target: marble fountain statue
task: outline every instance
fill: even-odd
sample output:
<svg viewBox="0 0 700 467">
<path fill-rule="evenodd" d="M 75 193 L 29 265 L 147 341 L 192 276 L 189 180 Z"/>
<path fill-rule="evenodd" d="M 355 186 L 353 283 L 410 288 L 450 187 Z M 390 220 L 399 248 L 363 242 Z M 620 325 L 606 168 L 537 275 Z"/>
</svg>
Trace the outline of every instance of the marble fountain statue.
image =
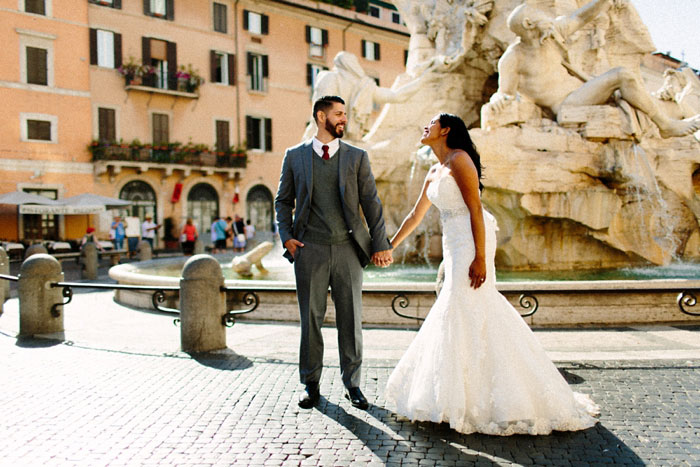
<svg viewBox="0 0 700 467">
<path fill-rule="evenodd" d="M 396 230 L 416 198 L 427 170 L 435 159 L 418 143 L 424 125 L 438 112 L 456 113 L 467 122 L 485 166 L 483 204 L 499 220 L 497 267 L 500 271 L 569 271 L 699 262 L 700 252 L 700 80 L 689 68 L 667 71 L 663 87 L 652 94 L 644 88 L 640 66 L 643 56 L 655 49 L 647 31 L 632 5 L 622 0 L 529 0 L 525 6 L 521 0 L 393 0 L 411 32 L 406 70 L 390 88 L 382 88 L 367 76 L 354 55 L 343 51 L 335 57 L 333 69 L 321 73 L 313 95 L 337 94 L 345 99 L 348 116 L 346 139 L 368 150 L 385 212 L 388 233 Z M 549 291 L 549 301 L 526 322 L 536 325 L 559 325 L 660 322 L 688 319 L 678 312 L 674 293 L 700 288 L 699 278 L 637 281 L 499 283 L 499 288 L 515 306 L 521 293 Z M 298 320 L 291 267 L 281 256 L 281 245 L 265 245 L 222 266 L 236 273 L 226 284 L 254 288 L 265 304 L 253 319 Z M 389 307 L 396 290 L 414 293 L 412 314 L 424 317 L 434 301 L 434 283 L 407 281 L 365 284 L 365 323 L 407 325 L 407 321 L 392 314 Z M 432 211 L 417 233 L 393 255 L 399 260 L 441 259 L 441 238 L 437 210 Z M 121 283 L 177 285 L 180 263 L 170 279 L 139 271 L 142 266 L 122 265 L 112 268 L 109 275 Z M 150 308 L 150 298 L 118 291 L 117 301 Z M 384 105 L 374 122 L 369 121 L 375 105 Z M 315 129 L 310 124 L 303 138 L 311 137 Z"/>
<path fill-rule="evenodd" d="M 644 264 L 666 265 L 673 260 L 694 261 L 700 259 L 700 144 L 692 134 L 700 128 L 697 78 L 691 70 L 668 72 L 665 87 L 652 95 L 643 87 L 640 66 L 643 55 L 655 50 L 647 31 L 631 3 L 614 0 L 532 0 L 521 6 L 522 0 L 394 0 L 411 33 L 406 73 L 399 76 L 391 89 L 401 90 L 418 81 L 420 86 L 404 99 L 388 104 L 358 143 L 368 150 L 387 216 L 388 230 L 392 231 L 410 208 L 432 159 L 418 145 L 423 126 L 438 112 L 456 113 L 467 122 L 485 165 L 483 202 L 500 222 L 497 268 L 524 270 L 554 270 L 605 268 Z M 439 223 L 435 212 L 413 244 L 396 254 L 406 257 L 418 255 L 440 257 Z M 349 114 L 358 111 L 351 100 Z"/>
</svg>

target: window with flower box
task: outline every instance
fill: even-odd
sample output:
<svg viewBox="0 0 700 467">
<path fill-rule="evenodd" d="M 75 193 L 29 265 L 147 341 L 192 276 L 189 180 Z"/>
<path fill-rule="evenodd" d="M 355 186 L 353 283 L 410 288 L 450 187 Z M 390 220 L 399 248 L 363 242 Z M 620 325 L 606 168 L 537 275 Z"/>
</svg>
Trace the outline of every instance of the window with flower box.
<svg viewBox="0 0 700 467">
<path fill-rule="evenodd" d="M 174 0 L 143 0 L 144 13 L 145 15 L 169 20 L 174 20 Z"/>
<path fill-rule="evenodd" d="M 144 65 L 150 65 L 148 72 L 142 79 L 143 85 L 164 89 L 177 90 L 178 86 L 177 79 L 177 72 L 178 68 L 177 59 L 177 48 L 175 43 L 147 37 L 142 37 L 142 61 Z"/>
<path fill-rule="evenodd" d="M 88 3 L 109 7 L 117 9 L 121 9 L 122 7 L 122 0 L 88 0 Z"/>
</svg>

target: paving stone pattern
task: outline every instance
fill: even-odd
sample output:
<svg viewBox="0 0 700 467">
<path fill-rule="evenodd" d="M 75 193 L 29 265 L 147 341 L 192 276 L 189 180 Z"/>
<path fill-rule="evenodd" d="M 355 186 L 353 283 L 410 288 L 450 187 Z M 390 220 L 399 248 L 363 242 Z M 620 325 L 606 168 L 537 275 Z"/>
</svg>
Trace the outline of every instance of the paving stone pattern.
<svg viewBox="0 0 700 467">
<path fill-rule="evenodd" d="M 296 407 L 299 386 L 296 362 L 285 359 L 249 358 L 230 351 L 207 355 L 129 353 L 42 339 L 21 340 L 2 332 L 0 342 L 2 389 L 0 393 L 0 465 L 170 465 L 341 466 L 582 465 L 700 465 L 700 360 L 676 361 L 611 361 L 591 363 L 557 362 L 558 366 L 577 391 L 591 394 L 602 408 L 601 423 L 587 431 L 535 437 L 527 436 L 499 437 L 457 434 L 444 424 L 412 423 L 384 407 L 383 388 L 395 360 L 366 360 L 363 389 L 373 406 L 366 412 L 354 408 L 343 398 L 338 366 L 326 367 L 321 384 L 323 397 L 318 409 L 306 411 Z"/>
</svg>

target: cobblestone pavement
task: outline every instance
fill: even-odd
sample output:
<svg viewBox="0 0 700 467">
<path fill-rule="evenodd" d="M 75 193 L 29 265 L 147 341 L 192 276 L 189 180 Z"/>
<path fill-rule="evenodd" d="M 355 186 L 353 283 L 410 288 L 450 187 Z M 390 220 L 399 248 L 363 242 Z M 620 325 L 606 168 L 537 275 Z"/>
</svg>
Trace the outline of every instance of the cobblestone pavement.
<svg viewBox="0 0 700 467">
<path fill-rule="evenodd" d="M 334 329 L 325 327 L 326 365 L 321 384 L 323 399 L 316 409 L 305 411 L 296 406 L 299 387 L 296 360 L 298 326 L 278 323 L 239 322 L 227 332 L 228 351 L 191 356 L 179 351 L 179 331 L 168 316 L 134 310 L 114 303 L 109 292 L 77 293 L 65 311 L 65 335 L 17 340 L 18 308 L 16 297 L 7 302 L 0 320 L 0 410 L 0 465 L 151 465 L 370 466 L 553 465 L 700 465 L 700 325 L 541 330 L 535 332 L 574 390 L 590 394 L 601 407 L 600 424 L 586 431 L 534 437 L 526 436 L 499 437 L 458 434 L 444 424 L 413 423 L 393 413 L 383 400 L 383 388 L 391 370 L 416 331 L 393 329 L 365 329 L 364 391 L 373 406 L 362 412 L 343 399 Z"/>
</svg>

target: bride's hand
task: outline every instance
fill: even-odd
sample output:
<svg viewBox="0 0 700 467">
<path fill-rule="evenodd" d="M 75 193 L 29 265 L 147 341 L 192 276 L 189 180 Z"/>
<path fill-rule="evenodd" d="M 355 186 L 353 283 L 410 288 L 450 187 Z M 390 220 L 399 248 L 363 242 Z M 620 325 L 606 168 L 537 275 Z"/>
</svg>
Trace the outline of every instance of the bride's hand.
<svg viewBox="0 0 700 467">
<path fill-rule="evenodd" d="M 478 289 L 485 282 L 486 278 L 486 270 L 485 259 L 481 258 L 475 258 L 471 264 L 469 270 L 470 283 L 473 288 Z"/>
</svg>

